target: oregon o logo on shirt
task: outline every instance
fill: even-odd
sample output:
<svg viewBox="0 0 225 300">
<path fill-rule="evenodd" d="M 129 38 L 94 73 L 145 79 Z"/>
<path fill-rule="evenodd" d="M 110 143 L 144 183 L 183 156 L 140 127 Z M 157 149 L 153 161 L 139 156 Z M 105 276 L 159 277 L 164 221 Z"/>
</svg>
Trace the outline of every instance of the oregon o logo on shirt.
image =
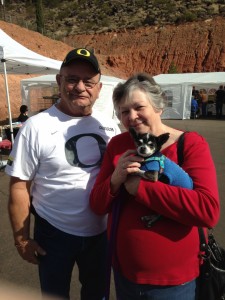
<svg viewBox="0 0 225 300">
<path fill-rule="evenodd" d="M 70 165 L 82 168 L 88 168 L 100 165 L 106 148 L 106 143 L 104 139 L 100 136 L 96 134 L 90 133 L 86 133 L 88 134 L 81 134 L 73 137 L 68 140 L 65 145 L 65 152 L 66 158 L 68 162 Z M 81 161 L 80 157 L 82 153 L 79 153 L 78 147 L 78 143 L 80 139 L 85 137 L 90 137 L 95 139 L 99 148 L 100 158 L 91 164 L 87 164 Z M 85 152 L 92 157 L 93 149 L 90 149 L 90 146 L 85 146 Z"/>
</svg>

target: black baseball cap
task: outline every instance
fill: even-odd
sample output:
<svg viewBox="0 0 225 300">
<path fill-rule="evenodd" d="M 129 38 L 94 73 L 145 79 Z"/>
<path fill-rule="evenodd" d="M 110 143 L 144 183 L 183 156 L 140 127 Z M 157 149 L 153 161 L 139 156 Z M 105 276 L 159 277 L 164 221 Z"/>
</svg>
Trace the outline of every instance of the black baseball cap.
<svg viewBox="0 0 225 300">
<path fill-rule="evenodd" d="M 101 73 L 100 71 L 100 67 L 97 59 L 93 52 L 89 51 L 88 49 L 82 48 L 78 48 L 72 50 L 68 53 L 63 61 L 62 66 L 60 67 L 66 66 L 73 61 L 78 59 L 80 60 L 84 60 L 91 63 L 97 72 L 97 73 Z"/>
</svg>

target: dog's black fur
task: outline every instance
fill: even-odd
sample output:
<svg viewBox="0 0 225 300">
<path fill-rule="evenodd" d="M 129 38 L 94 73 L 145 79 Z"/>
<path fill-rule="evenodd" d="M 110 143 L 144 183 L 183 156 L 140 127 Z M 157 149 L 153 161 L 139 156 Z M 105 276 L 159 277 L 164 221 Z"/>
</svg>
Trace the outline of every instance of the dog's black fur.
<svg viewBox="0 0 225 300">
<path fill-rule="evenodd" d="M 132 126 L 129 130 L 129 131 L 134 140 L 135 144 L 137 148 L 137 154 L 142 157 L 146 159 L 152 156 L 156 153 L 160 151 L 163 144 L 168 140 L 170 135 L 169 133 L 165 133 L 159 136 L 155 136 L 150 133 L 146 133 L 142 134 L 136 133 L 136 132 Z M 146 179 L 153 181 L 157 181 L 159 176 L 159 172 L 157 171 L 147 171 L 139 170 L 141 171 L 136 174 Z"/>
<path fill-rule="evenodd" d="M 163 134 L 157 137 L 149 133 L 141 134 L 136 133 L 135 129 L 130 127 L 129 131 L 134 140 L 135 144 L 137 148 L 137 154 L 142 157 L 146 159 L 152 156 L 161 150 L 162 145 L 169 139 L 170 134 L 168 133 Z M 151 170 L 145 171 L 141 170 L 137 173 L 134 173 L 142 177 L 151 181 L 156 181 L 159 179 L 159 175 L 160 171 L 149 171 Z M 147 228 L 151 228 L 154 224 L 156 222 L 161 218 L 161 215 L 157 214 L 151 214 L 153 215 L 148 215 L 141 217 L 141 219 L 144 223 Z M 160 182 L 161 181 L 165 183 L 168 183 L 168 179 L 161 174 L 160 178 Z"/>
</svg>

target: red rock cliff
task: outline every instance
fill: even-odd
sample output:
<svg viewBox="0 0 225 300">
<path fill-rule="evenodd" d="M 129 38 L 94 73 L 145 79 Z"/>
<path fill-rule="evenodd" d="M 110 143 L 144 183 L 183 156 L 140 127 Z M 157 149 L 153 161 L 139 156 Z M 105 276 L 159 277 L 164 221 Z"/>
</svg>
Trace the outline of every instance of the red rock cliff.
<svg viewBox="0 0 225 300">
<path fill-rule="evenodd" d="M 64 40 L 67 44 L 44 37 L 38 33 L 27 30 L 18 26 L 0 21 L 0 28 L 21 44 L 30 49 L 38 53 L 54 59 L 62 60 L 67 52 L 73 47 L 86 46 L 94 49 L 102 65 L 102 73 L 106 75 L 114 75 L 122 78 L 126 78 L 135 72 L 144 71 L 154 75 L 162 73 L 168 73 L 173 64 L 179 73 L 190 72 L 200 72 L 225 71 L 225 18 L 217 18 L 204 21 L 195 22 L 177 26 L 169 25 L 162 27 L 145 27 L 134 30 L 125 30 L 117 32 L 111 32 L 92 35 L 78 35 L 68 37 Z M 12 75 L 8 77 L 12 114 L 13 118 L 17 117 L 21 103 L 20 80 L 26 78 L 26 75 Z M 8 115 L 5 97 L 3 75 L 0 75 L 0 121 L 4 121 Z"/>
<path fill-rule="evenodd" d="M 198 72 L 225 71 L 225 18 L 216 18 L 204 21 L 189 23 L 177 26 L 173 25 L 169 25 L 162 27 L 146 27 L 135 30 L 129 30 L 121 32 L 117 32 L 103 33 L 94 35 L 79 35 L 65 39 L 66 42 L 71 45 L 84 45 L 95 49 L 96 53 L 103 57 L 103 63 L 106 68 L 117 73 L 123 77 L 129 76 L 135 72 L 144 71 L 154 75 L 162 73 L 168 73 L 172 63 L 176 67 L 177 71 L 181 73 Z"/>
</svg>

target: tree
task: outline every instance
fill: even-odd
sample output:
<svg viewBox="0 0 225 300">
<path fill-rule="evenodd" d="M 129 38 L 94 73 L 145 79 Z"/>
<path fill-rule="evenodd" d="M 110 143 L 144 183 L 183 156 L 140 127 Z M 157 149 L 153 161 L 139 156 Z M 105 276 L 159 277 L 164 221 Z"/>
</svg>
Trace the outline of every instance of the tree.
<svg viewBox="0 0 225 300">
<path fill-rule="evenodd" d="M 5 7 L 5 1 L 3 0 L 1 0 L 1 3 L 3 11 L 3 18 L 5 22 L 6 20 Z"/>
<path fill-rule="evenodd" d="M 173 61 L 172 61 L 169 68 L 168 73 L 169 74 L 173 74 L 178 73 L 177 67 Z"/>
<path fill-rule="evenodd" d="M 44 34 L 44 24 L 43 9 L 42 0 L 35 0 L 36 16 L 37 31 L 42 34 Z"/>
</svg>

